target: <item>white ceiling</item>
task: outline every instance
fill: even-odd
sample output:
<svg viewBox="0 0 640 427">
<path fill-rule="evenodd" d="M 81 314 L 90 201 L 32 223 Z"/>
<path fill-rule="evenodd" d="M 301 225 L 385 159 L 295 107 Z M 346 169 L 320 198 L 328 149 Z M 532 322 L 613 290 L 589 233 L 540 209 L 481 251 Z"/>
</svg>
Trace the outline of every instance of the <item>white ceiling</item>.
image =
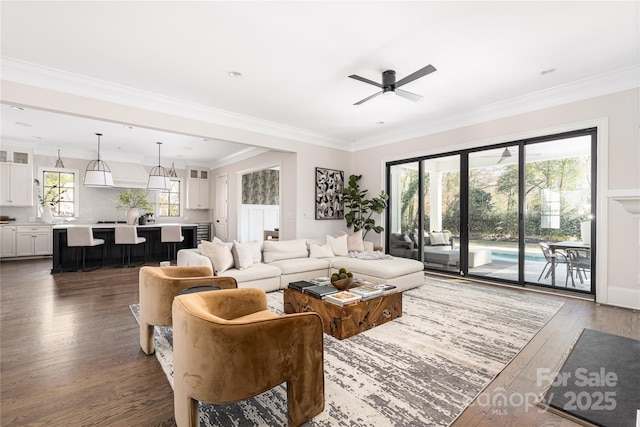
<svg viewBox="0 0 640 427">
<path fill-rule="evenodd" d="M 112 88 L 121 103 L 131 105 L 140 98 L 169 100 L 186 111 L 206 111 L 213 123 L 232 119 L 236 126 L 261 127 L 266 132 L 290 135 L 298 140 L 353 150 L 520 112 L 551 104 L 638 86 L 640 49 L 639 1 L 436 2 L 432 1 L 392 2 L 355 1 L 351 2 L 175 2 L 153 1 L 129 2 L 34 2 L 2 1 L 1 28 L 2 79 L 59 89 L 61 81 L 74 81 L 91 96 L 101 96 L 89 87 Z M 152 164 L 157 157 L 156 141 L 163 141 L 163 160 L 214 164 L 257 153 L 246 145 L 193 136 L 182 136 L 30 110 L 15 110 L 3 105 L 1 138 L 52 152 L 59 148 L 89 158 L 96 145 L 95 132 L 102 132 L 103 158 L 122 154 Z M 346 77 L 352 73 L 379 82 L 383 70 L 394 69 L 399 79 L 431 63 L 438 71 L 402 87 L 424 97 L 418 104 L 399 97 L 378 97 L 358 107 L 352 104 L 378 91 L 372 86 Z M 23 71 L 36 69 L 48 77 L 37 80 Z M 242 72 L 242 78 L 230 78 L 229 71 Z"/>
</svg>

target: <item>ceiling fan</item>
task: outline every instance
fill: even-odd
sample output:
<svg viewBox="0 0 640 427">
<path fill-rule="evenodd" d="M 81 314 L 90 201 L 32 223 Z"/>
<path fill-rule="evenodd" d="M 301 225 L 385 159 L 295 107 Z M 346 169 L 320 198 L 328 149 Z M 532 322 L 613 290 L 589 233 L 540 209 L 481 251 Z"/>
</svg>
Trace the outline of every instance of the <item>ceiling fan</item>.
<svg viewBox="0 0 640 427">
<path fill-rule="evenodd" d="M 496 164 L 499 164 L 514 156 L 514 154 L 508 149 L 510 148 L 505 148 L 503 152 L 499 155 L 481 156 L 484 157 L 494 158 L 498 157 L 499 158 Z M 541 154 L 542 153 L 528 152 L 527 153 L 527 157 L 534 156 L 540 156 Z"/>
<path fill-rule="evenodd" d="M 368 79 L 355 75 L 350 75 L 349 77 L 375 86 L 383 90 L 357 102 L 353 105 L 359 105 L 380 95 L 385 93 L 396 94 L 412 101 L 416 102 L 423 98 L 422 96 L 403 90 L 397 88 L 418 79 L 437 70 L 431 64 L 403 78 L 396 82 L 396 74 L 394 70 L 387 70 L 382 73 L 382 83 L 378 83 Z"/>
</svg>

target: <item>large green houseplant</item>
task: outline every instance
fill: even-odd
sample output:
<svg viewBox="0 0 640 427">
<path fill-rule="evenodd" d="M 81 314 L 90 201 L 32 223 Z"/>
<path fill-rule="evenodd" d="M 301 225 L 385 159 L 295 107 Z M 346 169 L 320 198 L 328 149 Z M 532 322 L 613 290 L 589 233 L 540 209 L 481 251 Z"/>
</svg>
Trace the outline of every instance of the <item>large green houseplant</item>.
<svg viewBox="0 0 640 427">
<path fill-rule="evenodd" d="M 363 175 L 350 175 L 349 179 L 348 186 L 343 189 L 343 194 L 342 201 L 344 206 L 346 223 L 348 228 L 353 228 L 354 233 L 363 229 L 363 238 L 371 230 L 379 234 L 385 229 L 382 226 L 376 225 L 374 217 L 372 219 L 373 214 L 381 214 L 388 205 L 388 196 L 382 189 L 379 196 L 369 199 L 366 198 L 368 190 L 361 190 L 359 182 Z"/>
<path fill-rule="evenodd" d="M 135 225 L 141 213 L 145 213 L 152 209 L 152 204 L 147 199 L 148 191 L 142 190 L 133 190 L 128 188 L 124 191 L 113 200 L 116 204 L 116 210 L 125 210 L 125 213 L 127 224 L 131 225 Z"/>
</svg>

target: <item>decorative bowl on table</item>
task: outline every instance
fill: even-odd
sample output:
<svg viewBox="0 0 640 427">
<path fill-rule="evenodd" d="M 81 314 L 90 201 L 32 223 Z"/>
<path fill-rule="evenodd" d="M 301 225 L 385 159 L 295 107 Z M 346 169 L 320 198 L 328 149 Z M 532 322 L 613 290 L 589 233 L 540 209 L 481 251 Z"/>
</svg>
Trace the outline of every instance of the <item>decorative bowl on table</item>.
<svg viewBox="0 0 640 427">
<path fill-rule="evenodd" d="M 347 290 L 350 287 L 353 282 L 353 277 L 347 277 L 347 278 L 334 281 L 331 281 L 332 285 L 341 291 Z"/>
</svg>

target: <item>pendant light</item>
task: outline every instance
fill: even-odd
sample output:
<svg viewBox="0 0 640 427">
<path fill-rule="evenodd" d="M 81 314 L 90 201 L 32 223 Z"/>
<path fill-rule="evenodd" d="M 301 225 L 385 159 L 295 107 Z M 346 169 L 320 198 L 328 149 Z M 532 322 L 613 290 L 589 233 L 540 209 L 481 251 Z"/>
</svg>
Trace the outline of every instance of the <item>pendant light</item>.
<svg viewBox="0 0 640 427">
<path fill-rule="evenodd" d="M 97 133 L 98 141 L 98 155 L 97 160 L 90 161 L 86 169 L 84 178 L 83 185 L 89 187 L 112 187 L 114 186 L 112 174 L 109 167 L 104 161 L 100 160 L 100 138 L 103 134 Z"/>
<path fill-rule="evenodd" d="M 149 174 L 149 178 L 147 188 L 149 190 L 166 190 L 171 188 L 171 184 L 169 176 L 167 170 L 161 166 L 160 161 L 160 147 L 162 144 L 162 142 L 157 142 L 158 146 L 158 166 L 153 167 Z"/>
<path fill-rule="evenodd" d="M 175 168 L 174 162 L 172 162 L 172 164 L 168 172 L 168 175 L 171 177 L 177 177 L 177 174 Z"/>
<path fill-rule="evenodd" d="M 65 168 L 65 167 L 60 157 L 60 149 L 58 149 L 58 158 L 55 163 L 55 167 L 58 168 Z"/>
</svg>

